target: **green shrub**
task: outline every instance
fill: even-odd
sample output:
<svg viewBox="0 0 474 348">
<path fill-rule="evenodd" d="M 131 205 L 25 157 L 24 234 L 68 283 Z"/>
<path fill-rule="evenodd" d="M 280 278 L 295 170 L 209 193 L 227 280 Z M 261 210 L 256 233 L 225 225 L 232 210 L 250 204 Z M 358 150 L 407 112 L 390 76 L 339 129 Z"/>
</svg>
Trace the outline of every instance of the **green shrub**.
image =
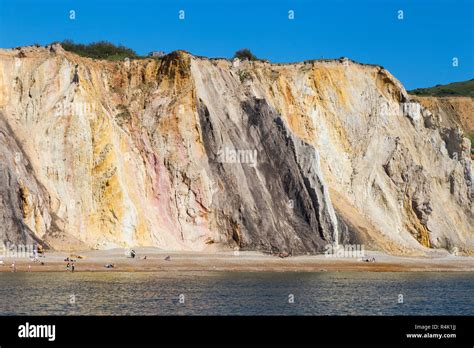
<svg viewBox="0 0 474 348">
<path fill-rule="evenodd" d="M 241 49 L 235 52 L 234 57 L 235 58 L 237 58 L 243 60 L 245 59 L 253 61 L 258 59 L 249 49 L 245 48 L 243 49 Z"/>
<path fill-rule="evenodd" d="M 467 134 L 467 137 L 470 139 L 471 143 L 471 153 L 474 153 L 474 133 L 469 133 L 471 134 Z"/>
<path fill-rule="evenodd" d="M 131 59 L 136 58 L 140 58 L 135 51 L 122 45 L 117 46 L 107 41 L 103 41 L 95 42 L 88 44 L 77 44 L 70 40 L 64 40 L 61 44 L 64 49 L 82 56 L 97 59 L 118 60 L 122 60 L 127 57 Z"/>
<path fill-rule="evenodd" d="M 249 72 L 243 70 L 239 70 L 238 73 L 240 80 L 241 83 L 243 83 L 248 80 L 252 80 L 252 77 Z"/>
</svg>

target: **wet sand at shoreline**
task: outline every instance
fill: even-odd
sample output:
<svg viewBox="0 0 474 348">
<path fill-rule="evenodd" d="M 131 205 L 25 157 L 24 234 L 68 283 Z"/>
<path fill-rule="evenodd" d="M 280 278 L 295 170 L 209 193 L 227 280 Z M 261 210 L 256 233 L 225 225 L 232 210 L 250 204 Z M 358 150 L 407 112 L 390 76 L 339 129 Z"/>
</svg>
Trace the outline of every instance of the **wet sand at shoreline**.
<svg viewBox="0 0 474 348">
<path fill-rule="evenodd" d="M 156 272 L 179 271 L 217 271 L 230 272 L 234 271 L 247 272 L 258 271 L 281 272 L 357 271 L 391 272 L 414 271 L 434 271 L 438 272 L 451 271 L 474 271 L 474 257 L 469 257 L 446 255 L 430 257 L 407 257 L 393 256 L 378 252 L 366 251 L 364 258 L 375 258 L 375 262 L 365 262 L 358 258 L 339 258 L 323 255 L 297 256 L 282 258 L 257 252 L 218 252 L 212 253 L 186 252 L 172 252 L 151 248 L 136 248 L 137 254 L 135 258 L 127 258 L 124 249 L 76 252 L 72 253 L 64 252 L 47 252 L 44 257 L 40 257 L 39 261 L 45 263 L 33 262 L 29 258 L 7 257 L 0 257 L 0 272 L 12 272 L 12 263 L 15 263 L 16 272 L 66 272 L 66 258 L 72 255 L 79 255 L 83 258 L 75 258 L 75 272 L 91 271 L 96 272 Z M 113 264 L 114 268 L 104 268 L 105 264 Z M 168 255 L 170 260 L 165 260 Z"/>
</svg>

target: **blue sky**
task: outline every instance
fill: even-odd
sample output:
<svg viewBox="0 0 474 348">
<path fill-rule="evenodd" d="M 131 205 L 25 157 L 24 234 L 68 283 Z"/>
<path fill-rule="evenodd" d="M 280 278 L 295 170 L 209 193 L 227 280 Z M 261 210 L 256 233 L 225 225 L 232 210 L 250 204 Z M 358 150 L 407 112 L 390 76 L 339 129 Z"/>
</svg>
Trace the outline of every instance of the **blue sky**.
<svg viewBox="0 0 474 348">
<path fill-rule="evenodd" d="M 382 65 L 390 71 L 409 89 L 470 79 L 474 77 L 474 0 L 272 0 L 102 0 L 0 0 L 0 47 L 7 48 L 37 43 L 44 44 L 68 38 L 81 43 L 105 40 L 131 47 L 140 54 L 146 54 L 152 50 L 172 51 L 178 49 L 184 49 L 194 54 L 212 57 L 231 57 L 238 48 L 249 47 L 257 56 L 276 62 L 290 62 L 310 59 L 348 57 L 357 61 Z M 69 20 L 69 10 L 76 10 L 76 20 Z M 294 10 L 295 20 L 288 20 L 288 10 Z M 181 10 L 185 10 L 185 19 L 180 21 L 177 14 Z M 458 57 L 459 67 L 453 67 L 451 60 Z M 399 9 L 403 11 L 404 20 L 397 19 Z"/>
</svg>

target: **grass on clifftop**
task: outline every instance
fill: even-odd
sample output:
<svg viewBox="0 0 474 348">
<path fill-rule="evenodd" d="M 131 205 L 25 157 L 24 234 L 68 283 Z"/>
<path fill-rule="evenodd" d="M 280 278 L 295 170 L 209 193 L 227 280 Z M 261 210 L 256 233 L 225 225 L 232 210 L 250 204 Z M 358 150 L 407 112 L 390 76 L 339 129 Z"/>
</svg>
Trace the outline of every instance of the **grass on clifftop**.
<svg viewBox="0 0 474 348">
<path fill-rule="evenodd" d="M 64 50 L 75 53 L 81 56 L 86 57 L 97 59 L 104 59 L 114 61 L 122 60 L 126 58 L 133 59 L 144 58 L 138 55 L 137 55 L 135 51 L 122 45 L 117 46 L 107 41 L 103 41 L 95 42 L 88 44 L 77 44 L 70 40 L 65 40 L 61 42 L 61 44 Z"/>
<path fill-rule="evenodd" d="M 444 97 L 455 96 L 461 96 L 474 98 L 474 79 L 465 81 L 452 83 L 444 85 L 437 85 L 433 87 L 429 88 L 420 88 L 412 90 L 408 92 L 413 95 L 426 96 Z"/>
</svg>

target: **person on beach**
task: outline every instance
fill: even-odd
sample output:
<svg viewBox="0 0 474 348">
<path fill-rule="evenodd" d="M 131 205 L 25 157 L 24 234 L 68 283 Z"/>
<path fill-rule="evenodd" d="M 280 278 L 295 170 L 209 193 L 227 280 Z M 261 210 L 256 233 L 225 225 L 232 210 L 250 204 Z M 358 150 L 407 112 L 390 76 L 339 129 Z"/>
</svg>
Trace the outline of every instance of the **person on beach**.
<svg viewBox="0 0 474 348">
<path fill-rule="evenodd" d="M 16 265 L 14 261 L 11 266 L 12 270 L 12 272 L 16 272 Z"/>
<path fill-rule="evenodd" d="M 38 244 L 37 250 L 37 254 L 41 257 L 45 258 L 45 255 L 43 246 L 39 245 Z"/>
<path fill-rule="evenodd" d="M 71 272 L 74 272 L 75 268 L 75 266 L 74 261 L 71 266 Z"/>
<path fill-rule="evenodd" d="M 69 271 L 70 269 L 70 263 L 68 262 L 66 266 L 66 270 Z"/>
</svg>

